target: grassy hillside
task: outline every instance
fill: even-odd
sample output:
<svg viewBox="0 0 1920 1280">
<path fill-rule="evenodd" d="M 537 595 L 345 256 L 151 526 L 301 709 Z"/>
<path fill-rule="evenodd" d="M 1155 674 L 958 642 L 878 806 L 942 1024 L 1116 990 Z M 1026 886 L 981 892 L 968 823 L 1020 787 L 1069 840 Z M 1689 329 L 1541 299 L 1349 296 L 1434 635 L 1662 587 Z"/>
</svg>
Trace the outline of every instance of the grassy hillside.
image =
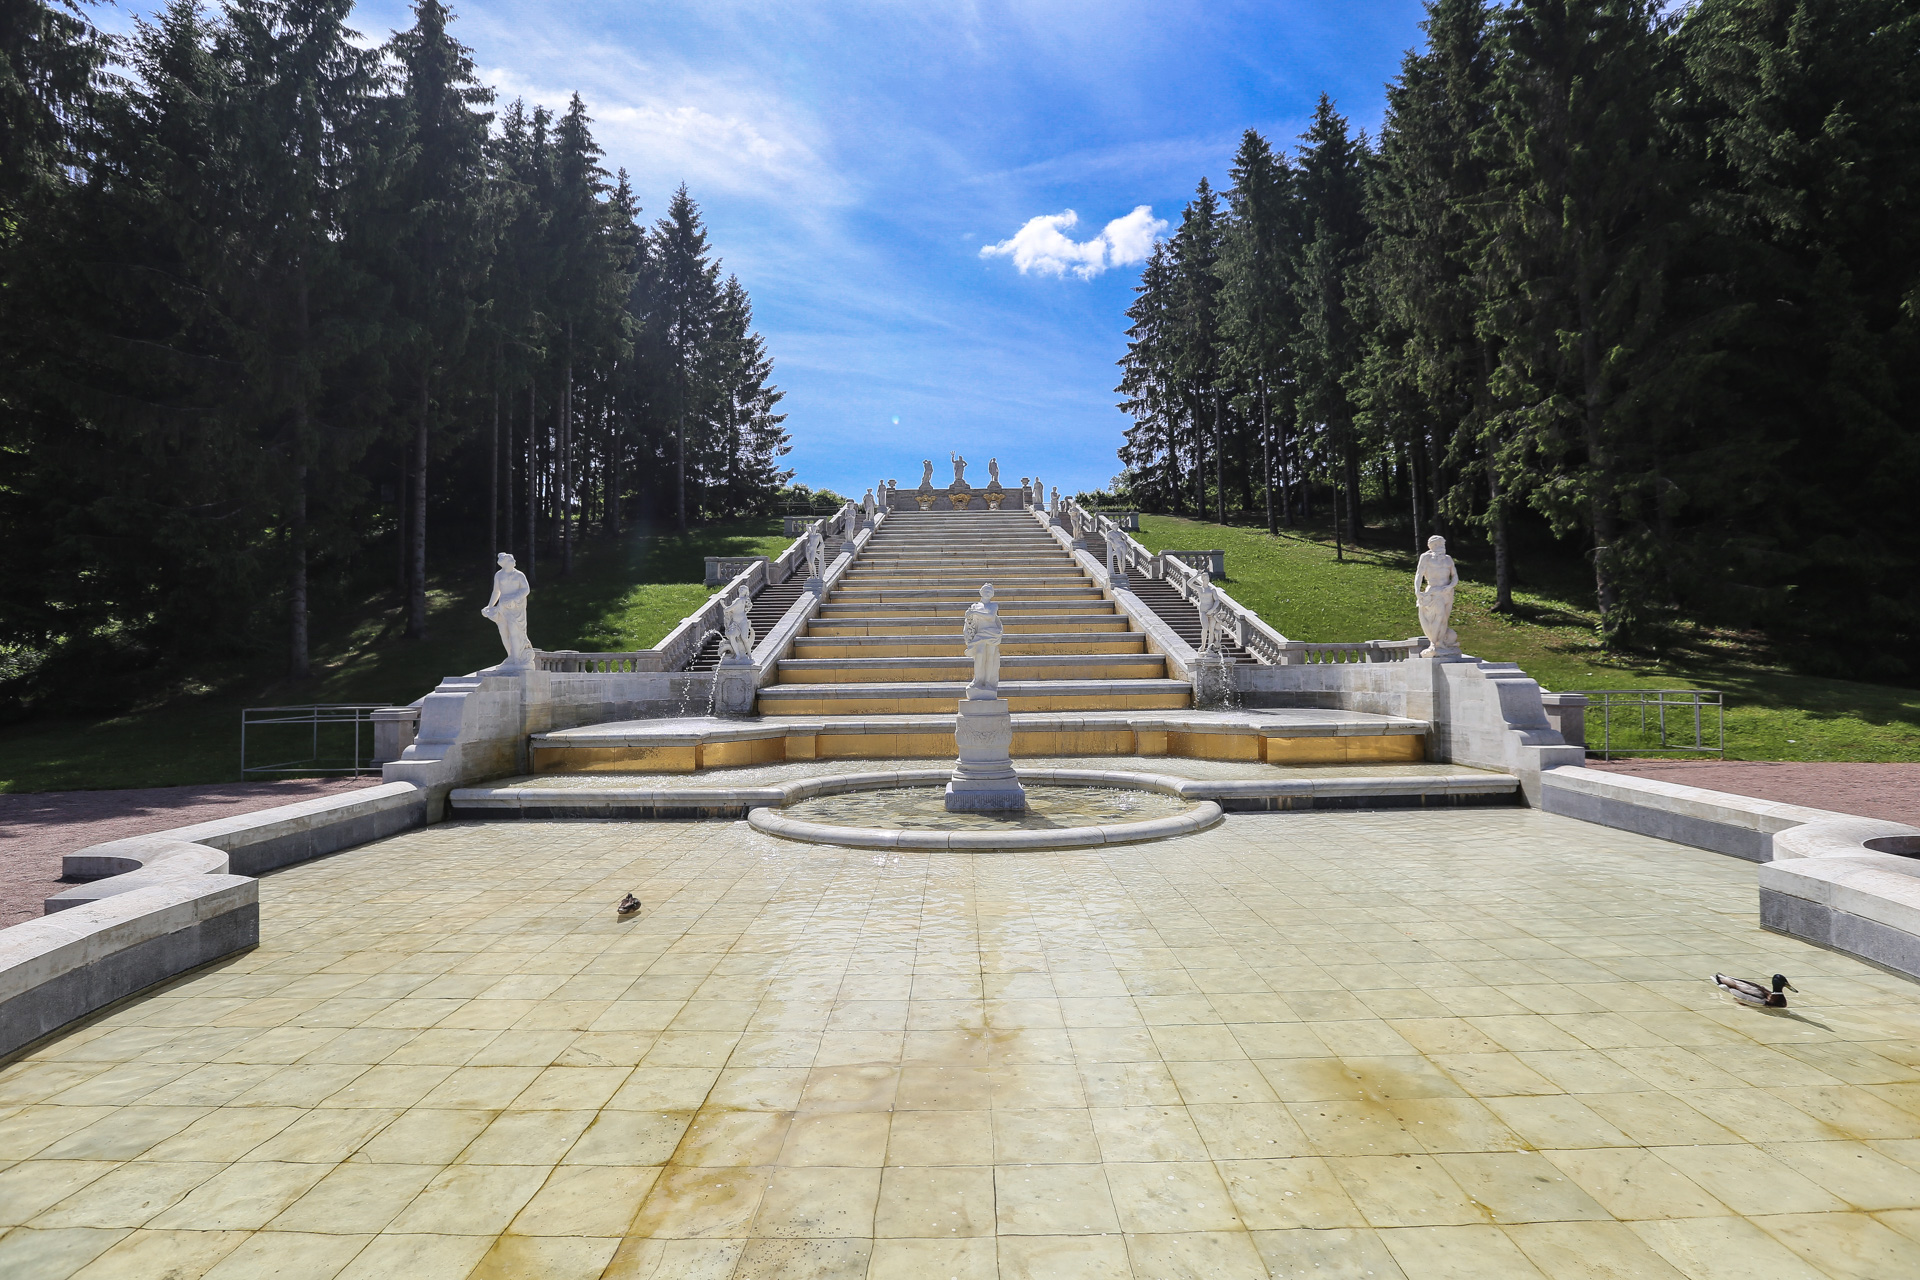
<svg viewBox="0 0 1920 1280">
<path fill-rule="evenodd" d="M 348 624 L 329 631 L 317 616 L 313 679 L 299 683 L 280 679 L 268 661 L 243 669 L 212 667 L 172 674 L 147 703 L 124 715 L 93 721 L 39 719 L 0 730 L 0 792 L 138 787 L 238 780 L 240 710 L 249 706 L 338 702 L 407 703 L 427 692 L 445 675 L 472 671 L 501 659 L 498 632 L 479 612 L 490 590 L 490 572 L 481 568 L 439 576 L 429 594 L 429 638 L 419 642 L 403 639 L 404 617 L 396 593 L 388 589 L 363 600 Z M 687 536 L 637 534 L 619 543 L 590 546 L 577 555 L 575 575 L 562 581 L 541 565 L 530 607 L 530 636 L 540 648 L 617 651 L 651 646 L 705 599 L 705 555 L 777 554 L 789 544 L 775 519 L 697 529 Z"/>
<path fill-rule="evenodd" d="M 1464 560 L 1453 620 L 1465 651 L 1485 659 L 1515 661 L 1548 688 L 1560 690 L 1683 688 L 1721 689 L 1726 695 L 1727 757 L 1745 760 L 1920 761 L 1920 690 L 1797 675 L 1778 664 L 1763 636 L 1702 630 L 1669 654 L 1643 657 L 1608 654 L 1596 641 L 1597 618 L 1584 602 L 1516 591 L 1514 614 L 1494 613 L 1490 566 Z M 1413 552 L 1364 547 L 1337 561 L 1330 539 L 1290 531 L 1273 538 L 1259 530 L 1152 515 L 1142 516 L 1141 542 L 1152 550 L 1218 548 L 1226 550 L 1227 590 L 1290 638 L 1317 642 L 1408 638 L 1419 631 L 1412 593 Z"/>
</svg>

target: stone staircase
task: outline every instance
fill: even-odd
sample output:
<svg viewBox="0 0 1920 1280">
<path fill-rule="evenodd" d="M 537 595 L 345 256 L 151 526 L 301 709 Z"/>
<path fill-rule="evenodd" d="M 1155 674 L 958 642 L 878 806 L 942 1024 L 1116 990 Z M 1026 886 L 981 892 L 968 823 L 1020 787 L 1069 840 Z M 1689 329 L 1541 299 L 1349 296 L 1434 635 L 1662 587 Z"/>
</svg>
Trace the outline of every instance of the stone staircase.
<svg viewBox="0 0 1920 1280">
<path fill-rule="evenodd" d="M 786 613 L 805 589 L 806 574 L 803 566 L 796 569 L 785 583 L 766 585 L 754 596 L 749 611 L 756 638 L 764 638 Z M 713 671 L 718 666 L 721 642 L 718 634 L 708 637 L 687 669 L 691 672 Z"/>
<path fill-rule="evenodd" d="M 1197 650 L 1201 640 L 1201 626 L 1199 610 L 1166 581 L 1147 578 L 1142 575 L 1131 578 L 1131 589 L 1138 598 L 1185 641 Z M 1221 651 L 1230 663 L 1252 663 L 1256 661 L 1253 655 L 1229 638 L 1222 643 Z"/>
<path fill-rule="evenodd" d="M 1149 652 L 1143 635 L 1032 516 L 1022 512 L 895 512 L 881 524 L 778 669 L 778 679 L 758 694 L 761 715 L 806 716 L 952 714 L 973 669 L 961 643 L 961 616 L 989 581 L 1008 634 L 1002 648 L 1000 692 L 1015 712 L 1116 711 L 1187 708 L 1191 686 L 1169 677 L 1163 657 Z"/>
</svg>

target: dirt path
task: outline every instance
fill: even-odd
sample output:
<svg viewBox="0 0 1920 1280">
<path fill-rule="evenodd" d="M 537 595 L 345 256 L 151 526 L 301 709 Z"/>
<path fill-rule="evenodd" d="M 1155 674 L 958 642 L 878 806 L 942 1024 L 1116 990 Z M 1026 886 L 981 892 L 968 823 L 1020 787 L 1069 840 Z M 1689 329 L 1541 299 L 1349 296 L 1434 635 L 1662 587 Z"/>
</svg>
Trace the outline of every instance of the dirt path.
<svg viewBox="0 0 1920 1280">
<path fill-rule="evenodd" d="M 1920 826 L 1920 763 L 1827 763 L 1743 762 L 1708 760 L 1630 760 L 1605 763 L 1590 760 L 1587 767 L 1764 799 L 1895 821 Z"/>
<path fill-rule="evenodd" d="M 0 794 L 0 928 L 42 915 L 43 899 L 60 890 L 61 856 L 101 842 L 221 818 L 378 784 L 379 777 L 351 777 L 123 790 Z"/>
</svg>

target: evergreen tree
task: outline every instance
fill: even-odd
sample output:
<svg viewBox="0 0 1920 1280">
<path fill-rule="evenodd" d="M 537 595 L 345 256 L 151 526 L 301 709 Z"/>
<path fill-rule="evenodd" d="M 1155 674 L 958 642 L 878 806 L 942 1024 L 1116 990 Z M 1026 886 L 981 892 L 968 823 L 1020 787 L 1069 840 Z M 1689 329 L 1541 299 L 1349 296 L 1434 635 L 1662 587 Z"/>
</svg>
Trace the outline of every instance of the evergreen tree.
<svg viewBox="0 0 1920 1280">
<path fill-rule="evenodd" d="M 1231 171 L 1233 184 L 1228 196 L 1232 219 L 1221 260 L 1223 329 L 1227 342 L 1226 358 L 1230 373 L 1247 391 L 1247 399 L 1259 425 L 1261 486 L 1265 496 L 1265 521 L 1270 534 L 1278 531 L 1273 499 L 1276 486 L 1276 464 L 1285 469 L 1285 449 L 1276 450 L 1274 413 L 1278 410 L 1284 421 L 1292 401 L 1294 378 L 1291 337 L 1299 322 L 1288 282 L 1288 267 L 1296 248 L 1290 172 L 1285 156 L 1274 153 L 1257 131 L 1245 131 Z M 1291 501 L 1283 500 L 1287 522 L 1293 523 Z"/>
<path fill-rule="evenodd" d="M 469 50 L 450 37 L 447 28 L 452 15 L 439 0 L 415 0 L 415 27 L 394 36 L 389 48 L 400 69 L 401 83 L 386 144 L 396 171 L 385 181 L 394 224 L 384 242 L 392 249 L 380 271 L 393 290 L 392 323 L 405 388 L 397 398 L 412 419 L 411 493 L 406 559 L 407 635 L 424 639 L 427 629 L 426 579 L 428 506 L 435 381 L 462 367 L 492 250 L 493 229 L 487 196 L 486 142 L 489 117 L 476 109 L 491 103 L 492 92 L 477 82 Z"/>
<path fill-rule="evenodd" d="M 657 223 L 654 234 L 652 292 L 649 302 L 649 320 L 657 329 L 669 365 L 672 392 L 674 493 L 677 528 L 684 533 L 689 527 L 689 432 L 697 426 L 701 388 L 698 372 L 710 336 L 719 298 L 718 263 L 708 261 L 706 234 L 695 203 L 683 184 L 673 196 L 666 216 Z"/>
<path fill-rule="evenodd" d="M 1660 594 L 1652 528 L 1665 501 L 1642 411 L 1666 355 L 1666 273 L 1685 218 L 1681 178 L 1665 117 L 1675 83 L 1673 55 L 1658 0 L 1518 0 L 1501 18 L 1492 134 L 1493 250 L 1512 297 L 1494 311 L 1489 323 L 1504 350 L 1495 389 L 1520 401 L 1523 444 L 1539 474 L 1531 498 L 1561 532 L 1584 526 L 1593 543 L 1593 572 L 1603 632 L 1611 642 L 1632 643 Z"/>
<path fill-rule="evenodd" d="M 1321 429 L 1327 456 L 1341 468 L 1337 483 L 1344 489 L 1347 539 L 1356 542 L 1360 521 L 1360 445 L 1347 386 L 1360 361 L 1360 329 L 1348 311 L 1352 275 L 1362 262 L 1367 239 L 1364 178 L 1365 140 L 1350 138 L 1346 119 L 1335 112 L 1331 99 L 1322 94 L 1300 148 L 1295 180 L 1300 202 L 1301 233 L 1294 287 L 1299 323 L 1296 340 L 1300 419 Z"/>
</svg>

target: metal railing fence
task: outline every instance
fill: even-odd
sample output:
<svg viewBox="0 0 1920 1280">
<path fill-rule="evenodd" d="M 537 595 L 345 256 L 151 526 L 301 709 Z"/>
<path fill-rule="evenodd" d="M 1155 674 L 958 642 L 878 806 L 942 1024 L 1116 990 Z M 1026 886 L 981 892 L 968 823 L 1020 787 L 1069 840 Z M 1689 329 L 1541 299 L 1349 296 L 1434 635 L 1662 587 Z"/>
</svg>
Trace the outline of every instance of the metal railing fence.
<svg viewBox="0 0 1920 1280">
<path fill-rule="evenodd" d="M 1613 754 L 1695 754 L 1725 757 L 1724 692 L 1719 690 L 1675 689 L 1637 689 L 1633 690 L 1573 690 L 1589 700 L 1585 711 L 1586 739 L 1592 751 L 1596 716 L 1599 720 L 1599 754 L 1609 761 Z"/>
<path fill-rule="evenodd" d="M 389 704 L 347 704 L 343 703 L 244 708 L 241 714 L 241 772 L 243 777 L 270 775 L 363 774 L 377 771 L 372 713 Z M 260 764 L 249 763 L 250 752 L 297 752 L 304 748 L 307 754 Z"/>
</svg>

